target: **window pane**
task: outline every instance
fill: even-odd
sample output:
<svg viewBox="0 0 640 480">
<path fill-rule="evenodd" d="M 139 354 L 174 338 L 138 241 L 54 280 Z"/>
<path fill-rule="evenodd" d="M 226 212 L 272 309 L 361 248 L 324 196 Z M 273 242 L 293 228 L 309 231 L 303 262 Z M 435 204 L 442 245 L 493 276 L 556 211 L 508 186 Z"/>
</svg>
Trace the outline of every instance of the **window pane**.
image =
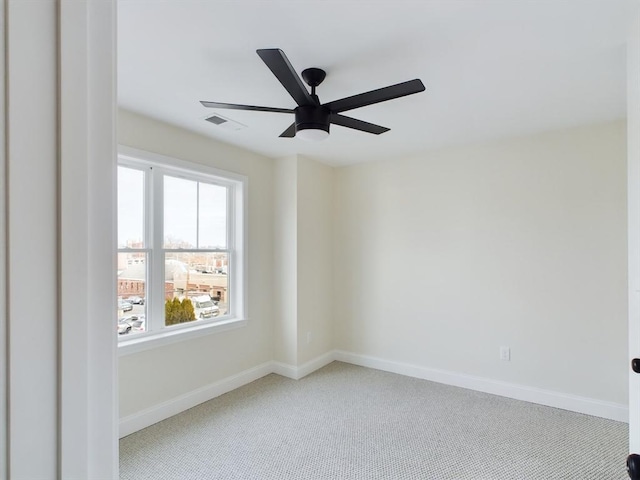
<svg viewBox="0 0 640 480">
<path fill-rule="evenodd" d="M 195 248 L 197 244 L 197 192 L 198 182 L 169 176 L 164 176 L 164 240 L 165 248 Z"/>
<path fill-rule="evenodd" d="M 221 186 L 203 183 L 199 183 L 199 248 L 216 248 L 225 249 L 227 245 L 227 188 Z"/>
<path fill-rule="evenodd" d="M 118 297 L 117 319 L 118 323 L 118 334 L 127 335 L 146 331 L 147 269 L 147 254 L 143 252 L 118 253 L 118 285 L 117 289 Z"/>
<path fill-rule="evenodd" d="M 165 254 L 165 326 L 203 319 L 216 318 L 228 313 L 229 298 L 228 285 L 228 253 L 171 252 Z"/>
<path fill-rule="evenodd" d="M 118 166 L 118 248 L 144 248 L 144 171 Z"/>
</svg>

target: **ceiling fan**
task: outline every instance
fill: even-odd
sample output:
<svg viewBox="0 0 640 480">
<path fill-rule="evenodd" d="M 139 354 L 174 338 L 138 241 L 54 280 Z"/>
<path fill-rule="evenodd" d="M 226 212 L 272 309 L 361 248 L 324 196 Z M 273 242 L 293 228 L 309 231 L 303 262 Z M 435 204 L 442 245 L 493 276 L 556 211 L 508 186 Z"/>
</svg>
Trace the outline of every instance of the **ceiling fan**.
<svg viewBox="0 0 640 480">
<path fill-rule="evenodd" d="M 374 134 L 382 134 L 390 129 L 343 115 L 342 112 L 424 91 L 425 87 L 419 78 L 412 80 L 322 104 L 316 94 L 316 88 L 325 78 L 326 72 L 319 68 L 309 68 L 302 71 L 302 78 L 311 88 L 311 94 L 305 87 L 282 50 L 278 49 L 258 49 L 257 53 L 298 105 L 295 109 L 277 108 L 204 101 L 200 101 L 204 107 L 295 114 L 295 121 L 279 136 L 288 138 L 297 137 L 313 140 L 320 140 L 328 137 L 330 124 L 334 124 Z"/>
</svg>

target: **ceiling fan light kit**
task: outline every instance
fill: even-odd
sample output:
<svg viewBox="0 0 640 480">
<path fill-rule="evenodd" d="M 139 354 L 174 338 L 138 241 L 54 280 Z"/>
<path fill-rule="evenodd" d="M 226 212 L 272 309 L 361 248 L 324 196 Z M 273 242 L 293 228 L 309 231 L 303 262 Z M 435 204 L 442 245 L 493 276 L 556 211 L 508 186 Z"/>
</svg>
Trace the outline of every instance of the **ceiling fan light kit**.
<svg viewBox="0 0 640 480">
<path fill-rule="evenodd" d="M 416 79 L 327 103 L 321 105 L 315 89 L 326 78 L 326 72 L 318 68 L 309 68 L 302 71 L 302 78 L 311 88 L 310 94 L 281 49 L 258 49 L 257 53 L 298 105 L 295 109 L 290 109 L 201 101 L 204 107 L 295 114 L 295 121 L 279 136 L 285 138 L 299 137 L 308 140 L 322 140 L 328 137 L 331 123 L 361 131 L 378 135 L 389 130 L 388 128 L 339 114 L 342 112 L 424 91 L 425 87 L 420 80 Z"/>
<path fill-rule="evenodd" d="M 304 106 L 296 107 L 295 116 L 295 135 L 306 140 L 324 140 L 329 136 L 330 116 L 330 112 L 326 107 Z"/>
</svg>

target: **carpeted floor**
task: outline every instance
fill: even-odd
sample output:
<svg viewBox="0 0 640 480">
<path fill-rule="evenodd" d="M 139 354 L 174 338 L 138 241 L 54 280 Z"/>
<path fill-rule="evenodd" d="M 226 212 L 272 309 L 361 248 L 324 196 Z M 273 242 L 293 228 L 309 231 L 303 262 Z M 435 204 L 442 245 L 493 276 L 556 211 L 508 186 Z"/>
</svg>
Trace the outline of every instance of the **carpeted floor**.
<svg viewBox="0 0 640 480">
<path fill-rule="evenodd" d="M 199 479 L 217 479 L 296 480 L 311 479 L 522 480 L 531 479 L 622 480 L 628 478 L 624 467 L 628 448 L 628 429 L 626 424 L 342 363 L 335 362 L 297 382 L 272 374 L 122 439 L 120 443 L 120 475 L 122 480 Z"/>
</svg>

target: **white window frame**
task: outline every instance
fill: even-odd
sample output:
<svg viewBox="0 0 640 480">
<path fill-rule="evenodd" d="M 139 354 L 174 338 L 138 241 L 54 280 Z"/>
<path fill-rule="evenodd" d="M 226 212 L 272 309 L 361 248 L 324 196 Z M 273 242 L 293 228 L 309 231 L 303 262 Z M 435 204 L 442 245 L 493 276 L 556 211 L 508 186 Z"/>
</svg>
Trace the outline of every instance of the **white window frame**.
<svg viewBox="0 0 640 480">
<path fill-rule="evenodd" d="M 146 303 L 147 331 L 125 336 L 119 336 L 119 355 L 125 355 L 200 336 L 242 327 L 247 324 L 247 217 L 247 202 L 248 180 L 246 176 L 231 172 L 158 154 L 119 145 L 118 152 L 118 165 L 145 171 L 145 206 L 144 210 L 145 232 L 145 248 L 131 251 L 147 252 Z M 153 208 L 162 201 L 164 174 L 228 187 L 227 225 L 228 235 L 229 269 L 228 273 L 229 313 L 224 316 L 165 327 L 164 322 L 164 252 L 172 250 L 164 248 L 163 228 L 164 214 L 163 208 Z M 194 249 L 184 249 L 185 252 L 197 251 L 208 252 L 216 249 Z M 128 250 L 118 248 L 119 253 Z"/>
</svg>

